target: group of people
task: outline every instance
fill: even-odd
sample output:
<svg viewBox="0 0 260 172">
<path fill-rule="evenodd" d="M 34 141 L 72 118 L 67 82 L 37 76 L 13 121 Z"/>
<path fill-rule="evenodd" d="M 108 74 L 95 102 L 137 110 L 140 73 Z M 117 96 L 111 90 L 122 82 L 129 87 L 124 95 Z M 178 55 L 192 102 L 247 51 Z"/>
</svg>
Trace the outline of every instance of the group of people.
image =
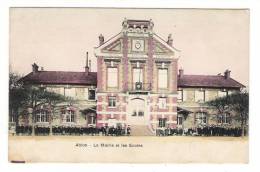
<svg viewBox="0 0 260 172">
<path fill-rule="evenodd" d="M 130 136 L 131 134 L 131 129 L 129 125 L 127 127 L 117 126 L 118 127 L 110 126 L 106 126 L 99 128 L 91 126 L 89 127 L 81 127 L 57 126 L 53 126 L 52 129 L 49 127 L 45 127 L 35 126 L 35 130 L 34 128 L 35 135 L 42 135 L 40 136 L 50 135 L 50 134 L 52 130 L 52 135 L 89 135 L 93 136 L 97 135 L 108 136 Z M 238 137 L 242 135 L 242 129 L 237 127 L 233 128 L 230 128 L 218 126 L 201 126 L 203 127 L 191 128 L 184 128 L 186 129 L 178 128 L 163 128 L 165 129 L 160 128 L 156 129 L 156 136 L 170 136 L 176 135 L 199 136 L 229 136 Z M 16 130 L 15 130 L 17 135 L 32 135 L 32 126 L 16 126 Z"/>
<path fill-rule="evenodd" d="M 25 135 L 31 135 L 32 133 L 32 126 L 16 126 L 15 129 L 15 131 L 17 135 L 22 135 L 20 134 Z"/>
<path fill-rule="evenodd" d="M 242 129 L 237 127 L 232 128 L 217 126 L 202 126 L 204 127 L 190 128 L 184 128 L 186 129 L 180 128 L 169 128 L 159 129 L 161 128 L 156 129 L 156 136 L 168 136 L 177 135 L 196 136 L 229 136 L 238 137 L 242 135 Z"/>
<path fill-rule="evenodd" d="M 119 126 L 116 127 L 112 126 L 107 126 L 99 128 L 91 126 L 89 127 L 70 127 L 62 126 L 52 127 L 52 131 L 54 135 L 89 135 L 96 136 L 94 135 L 112 136 L 119 136 L 130 135 L 130 126 L 126 127 L 126 128 Z"/>
<path fill-rule="evenodd" d="M 81 127 L 57 126 L 53 126 L 51 130 L 51 128 L 46 126 L 47 127 L 36 126 L 34 129 L 35 135 L 46 136 L 46 135 L 50 135 L 51 131 L 53 135 L 89 135 L 93 136 L 97 135 L 110 136 L 126 136 L 124 135 L 130 136 L 131 129 L 130 126 L 125 127 L 117 126 L 118 127 L 111 126 L 107 126 L 99 128 L 91 126 L 89 127 Z M 16 134 L 19 135 L 32 135 L 32 126 L 17 126 L 16 129 Z"/>
<path fill-rule="evenodd" d="M 217 126 L 207 126 L 205 127 L 201 127 L 197 128 L 197 134 L 200 136 L 231 136 L 238 137 L 242 135 L 242 129 L 237 127 L 233 128 L 229 128 Z M 194 131 L 190 130 L 190 134 L 191 133 Z"/>
</svg>

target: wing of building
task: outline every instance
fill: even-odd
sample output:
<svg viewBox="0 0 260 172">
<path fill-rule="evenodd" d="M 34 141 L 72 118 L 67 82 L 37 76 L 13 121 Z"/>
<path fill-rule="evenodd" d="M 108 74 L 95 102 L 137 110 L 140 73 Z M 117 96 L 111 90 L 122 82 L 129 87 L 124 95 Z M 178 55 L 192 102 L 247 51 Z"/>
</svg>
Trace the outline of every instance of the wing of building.
<svg viewBox="0 0 260 172">
<path fill-rule="evenodd" d="M 245 86 L 230 77 L 230 70 L 225 71 L 223 75 L 185 75 L 182 69 L 178 70 L 178 60 L 180 57 L 180 51 L 174 47 L 172 36 L 169 35 L 167 41 L 160 38 L 153 30 L 154 24 L 152 20 L 129 20 L 125 19 L 122 23 L 122 28 L 121 32 L 106 40 L 102 34 L 99 37 L 99 45 L 95 49 L 95 55 L 97 59 L 97 72 L 90 72 L 87 64 L 86 70 L 82 72 L 40 71 L 35 63 L 32 71 L 21 80 L 26 84 L 45 88 L 60 94 L 71 97 L 76 101 L 60 105 L 60 110 L 55 115 L 54 125 L 77 125 L 84 126 L 93 125 L 99 128 L 105 126 L 114 126 L 119 125 L 125 127 L 130 125 L 133 131 L 137 135 L 154 135 L 157 128 L 192 128 L 201 125 L 222 124 L 233 125 L 234 123 L 225 114 L 225 120 L 213 120 L 212 110 L 204 102 L 239 91 Z M 44 124 L 49 125 L 48 121 L 35 121 L 42 125 Z"/>
</svg>

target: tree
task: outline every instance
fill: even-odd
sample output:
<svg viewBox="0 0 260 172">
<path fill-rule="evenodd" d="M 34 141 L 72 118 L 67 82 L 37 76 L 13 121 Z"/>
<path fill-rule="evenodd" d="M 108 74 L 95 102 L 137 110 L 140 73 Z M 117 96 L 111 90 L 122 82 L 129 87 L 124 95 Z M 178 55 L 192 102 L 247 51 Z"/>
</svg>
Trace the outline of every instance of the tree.
<svg viewBox="0 0 260 172">
<path fill-rule="evenodd" d="M 9 78 L 9 118 L 13 118 L 14 122 L 15 120 L 16 125 L 18 125 L 18 119 L 19 109 L 25 106 L 29 100 L 28 94 L 26 89 L 23 88 L 21 83 L 18 82 L 21 77 L 20 75 L 14 73 L 10 73 Z"/>
<path fill-rule="evenodd" d="M 219 113 L 224 114 L 222 113 L 229 112 L 235 112 L 235 116 L 238 121 L 240 121 L 242 132 L 242 136 L 246 135 L 245 134 L 245 128 L 247 124 L 249 116 L 249 94 L 246 92 L 238 92 L 240 93 L 236 93 L 223 97 L 214 99 L 214 100 L 207 102 L 208 105 L 213 107 L 217 109 Z"/>
<path fill-rule="evenodd" d="M 245 134 L 245 128 L 248 122 L 249 116 L 249 94 L 246 92 L 242 92 L 237 94 L 231 94 L 233 95 L 229 96 L 229 102 L 231 110 L 235 111 L 237 115 L 237 117 L 241 124 L 242 132 L 242 136 L 246 135 Z"/>
<path fill-rule="evenodd" d="M 55 105 L 59 103 L 67 100 L 65 96 L 52 92 L 48 91 L 43 87 L 39 87 L 31 85 L 25 84 L 22 82 L 21 78 L 18 74 L 10 73 L 9 78 L 9 110 L 11 115 L 16 117 L 15 118 L 16 125 L 18 125 L 19 109 L 24 109 L 31 108 L 32 110 L 32 118 L 35 119 L 36 108 L 42 105 L 46 104 L 52 107 L 52 110 Z M 33 121 L 33 126 L 34 124 L 34 119 Z M 34 126 L 33 128 L 33 133 L 34 131 Z"/>
<path fill-rule="evenodd" d="M 48 91 L 43 87 L 37 87 L 30 85 L 26 85 L 25 87 L 28 92 L 29 100 L 29 107 L 32 108 L 32 132 L 34 135 L 34 128 L 35 118 L 37 111 L 37 109 L 39 106 L 46 105 L 46 104 L 51 107 L 53 113 L 54 109 L 55 105 L 56 105 L 67 100 L 65 96 L 52 92 Z M 50 119 L 50 124 L 52 124 L 52 116 Z M 50 128 L 52 132 L 52 125 L 50 125 Z"/>
</svg>

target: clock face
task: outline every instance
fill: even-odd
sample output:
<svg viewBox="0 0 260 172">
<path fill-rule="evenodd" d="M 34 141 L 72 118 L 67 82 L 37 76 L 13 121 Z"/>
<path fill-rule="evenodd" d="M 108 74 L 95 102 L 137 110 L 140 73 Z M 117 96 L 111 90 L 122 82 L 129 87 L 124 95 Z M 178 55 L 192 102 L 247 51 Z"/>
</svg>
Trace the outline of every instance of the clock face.
<svg viewBox="0 0 260 172">
<path fill-rule="evenodd" d="M 132 51 L 138 51 L 141 52 L 139 51 L 144 51 L 144 40 L 133 40 L 132 43 Z"/>
<path fill-rule="evenodd" d="M 135 48 L 138 49 L 142 48 L 141 47 L 141 46 L 140 42 L 136 42 L 135 44 Z"/>
</svg>

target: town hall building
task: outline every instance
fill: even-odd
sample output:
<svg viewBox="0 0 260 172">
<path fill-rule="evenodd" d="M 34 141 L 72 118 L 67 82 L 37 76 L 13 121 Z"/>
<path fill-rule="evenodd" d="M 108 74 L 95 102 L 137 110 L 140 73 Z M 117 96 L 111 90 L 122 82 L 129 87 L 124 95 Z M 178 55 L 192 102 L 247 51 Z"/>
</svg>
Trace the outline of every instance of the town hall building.
<svg viewBox="0 0 260 172">
<path fill-rule="evenodd" d="M 134 135 L 155 135 L 156 129 L 161 128 L 194 128 L 200 126 L 212 125 L 233 126 L 237 125 L 231 114 L 219 114 L 217 118 L 211 107 L 206 106 L 206 102 L 210 100 L 240 91 L 245 86 L 231 78 L 229 70 L 226 70 L 223 75 L 186 75 L 183 69 L 178 69 L 178 60 L 180 57 L 180 51 L 174 47 L 171 33 L 165 41 L 153 31 L 154 25 L 153 20 L 134 20 L 124 19 L 121 32 L 106 40 L 102 34 L 99 37 L 99 44 L 95 49 L 95 56 L 97 60 L 97 72 L 91 72 L 89 68 L 89 61 L 87 60 L 85 71 L 81 72 L 48 71 L 38 70 L 38 66 L 34 63 L 32 72 L 25 76 L 22 80 L 25 84 L 44 88 L 57 93 L 72 97 L 75 101 L 62 103 L 58 106 L 56 112 L 52 111 L 49 115 L 54 116 L 51 121 L 47 118 L 40 117 L 30 121 L 30 113 L 21 115 L 19 122 L 20 125 L 29 125 L 33 122 L 39 125 L 47 125 L 94 126 L 98 128 L 106 126 L 118 126 L 125 127 L 130 126 Z M 47 114 L 51 111 L 45 111 L 44 107 L 40 107 L 39 114 Z"/>
</svg>

